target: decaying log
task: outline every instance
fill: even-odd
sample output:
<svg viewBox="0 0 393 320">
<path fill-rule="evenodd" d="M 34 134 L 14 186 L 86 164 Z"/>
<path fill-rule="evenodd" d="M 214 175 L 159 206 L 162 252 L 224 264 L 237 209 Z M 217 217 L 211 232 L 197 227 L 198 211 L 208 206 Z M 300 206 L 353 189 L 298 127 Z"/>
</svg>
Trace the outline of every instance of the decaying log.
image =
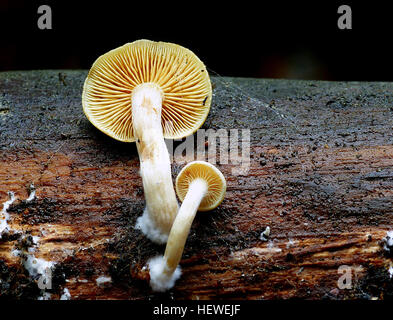
<svg viewBox="0 0 393 320">
<path fill-rule="evenodd" d="M 151 291 L 144 266 L 149 258 L 163 253 L 164 247 L 151 243 L 133 226 L 145 207 L 142 185 L 138 172 L 139 164 L 135 145 L 117 142 L 95 129 L 82 114 L 81 91 L 87 71 L 0 72 L 0 202 L 5 203 L 11 190 L 17 198 L 8 208 L 8 232 L 4 231 L 0 240 L 0 297 L 37 299 L 44 296 L 26 262 L 28 255 L 53 262 L 51 298 L 58 299 L 68 291 L 72 299 L 275 299 L 279 298 L 336 299 L 353 298 L 384 299 L 393 297 L 392 254 L 386 233 L 393 228 L 393 87 L 391 83 L 326 82 L 220 78 L 213 76 L 214 94 L 211 110 L 203 129 L 250 129 L 251 145 L 249 171 L 242 175 L 233 174 L 236 163 L 217 164 L 227 178 L 228 188 L 224 202 L 215 211 L 197 214 L 181 262 L 183 274 L 171 291 L 157 294 Z M 349 271 L 352 278 L 340 289 L 340 278 Z M 173 178 L 184 164 L 174 158 Z M 27 201 L 34 185 L 36 196 L 32 201 Z M 260 236 L 268 225 L 270 229 L 269 237 Z"/>
</svg>

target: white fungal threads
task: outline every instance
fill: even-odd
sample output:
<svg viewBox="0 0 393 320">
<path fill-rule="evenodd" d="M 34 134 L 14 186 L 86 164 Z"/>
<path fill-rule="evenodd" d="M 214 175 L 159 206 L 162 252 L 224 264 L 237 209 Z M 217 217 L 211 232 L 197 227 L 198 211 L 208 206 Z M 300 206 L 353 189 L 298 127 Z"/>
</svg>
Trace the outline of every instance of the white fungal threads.
<svg viewBox="0 0 393 320">
<path fill-rule="evenodd" d="M 28 247 L 30 248 L 23 249 L 17 254 L 21 257 L 24 268 L 26 269 L 31 277 L 38 279 L 40 284 L 44 287 L 39 289 L 51 289 L 52 268 L 55 264 L 55 262 L 46 260 L 41 258 L 36 258 L 34 254 L 36 248 L 32 247 Z M 37 246 L 38 244 L 39 237 L 33 235 L 32 239 L 33 241 L 33 245 Z"/>
<path fill-rule="evenodd" d="M 38 297 L 37 301 L 38 300 L 51 300 L 51 293 L 47 292 L 45 292 L 41 295 L 43 296 Z"/>
<path fill-rule="evenodd" d="M 295 242 L 292 238 L 289 238 L 287 244 L 286 243 L 286 248 L 289 248 L 295 245 L 296 244 L 296 240 Z"/>
<path fill-rule="evenodd" d="M 34 200 L 36 197 L 36 191 L 33 183 L 32 185 L 31 183 L 30 188 L 30 192 L 29 197 L 24 201 L 29 202 L 30 202 Z"/>
<path fill-rule="evenodd" d="M 28 272 L 31 277 L 35 278 L 39 278 L 42 282 L 47 284 L 51 281 L 50 276 L 50 271 L 48 272 L 53 266 L 54 262 L 44 260 L 40 258 L 36 258 L 33 253 L 35 249 L 30 247 L 25 250 L 18 250 L 16 249 L 11 252 L 12 255 L 21 257 L 23 266 Z M 16 198 L 13 192 L 8 192 L 10 199 L 3 204 L 3 208 L 0 214 L 0 240 L 4 232 L 10 231 L 8 224 L 10 217 L 9 213 L 7 211 L 12 203 L 16 200 Z M 35 197 L 35 192 L 34 185 L 29 186 L 32 190 L 29 196 L 25 201 L 30 203 Z M 33 235 L 32 239 L 33 245 L 37 245 L 39 237 Z"/>
<path fill-rule="evenodd" d="M 112 278 L 107 276 L 101 276 L 96 279 L 96 282 L 99 287 L 100 286 L 105 286 L 105 285 L 110 283 L 112 282 Z"/>
<path fill-rule="evenodd" d="M 268 241 L 270 234 L 270 228 L 271 227 L 267 226 L 264 231 L 260 234 L 260 240 L 264 241 Z"/>
<path fill-rule="evenodd" d="M 386 233 L 386 237 L 382 240 L 384 241 L 384 247 L 383 245 L 384 250 L 390 253 L 393 247 L 393 231 L 389 231 Z"/>
<path fill-rule="evenodd" d="M 157 292 L 164 292 L 172 288 L 177 280 L 181 277 L 181 270 L 180 266 L 177 266 L 174 272 L 168 275 L 168 272 L 165 272 L 168 267 L 166 259 L 162 256 L 158 256 L 148 260 L 148 264 L 150 272 L 150 285 L 153 290 Z"/>
<path fill-rule="evenodd" d="M 47 271 L 53 267 L 55 263 L 51 261 L 47 261 L 43 259 L 39 258 L 37 258 L 32 254 L 28 254 L 24 256 L 23 260 L 23 265 L 27 271 L 28 271 L 30 276 L 34 277 L 40 277 L 43 281 L 43 283 L 47 283 L 51 280 L 49 277 L 49 273 L 51 273 Z"/>
<path fill-rule="evenodd" d="M 277 252 L 282 252 L 282 249 L 278 247 L 276 247 L 274 241 L 270 240 L 269 241 L 267 245 L 267 250 L 268 248 L 270 252 L 274 252 L 279 253 Z"/>
<path fill-rule="evenodd" d="M 37 300 L 48 300 L 51 298 L 51 294 L 46 292 L 45 289 L 51 289 L 52 273 L 52 268 L 55 264 L 55 262 L 50 261 L 40 258 L 36 258 L 34 254 L 35 248 L 30 246 L 19 249 L 15 249 L 11 251 L 11 256 L 20 257 L 22 265 L 29 274 L 34 280 L 38 280 L 37 286 L 43 290 L 41 295 Z M 8 225 L 10 217 L 8 210 L 11 205 L 16 199 L 14 192 L 8 192 L 9 197 L 10 199 L 3 203 L 3 207 L 0 213 L 0 240 L 5 232 L 11 231 Z M 34 185 L 30 184 L 30 193 L 25 202 L 28 203 L 32 201 L 36 198 Z M 39 236 L 28 236 L 31 237 L 31 244 L 34 246 L 38 245 Z"/>
<path fill-rule="evenodd" d="M 168 234 L 164 233 L 161 232 L 156 226 L 154 222 L 148 212 L 148 208 L 145 208 L 142 216 L 138 217 L 135 227 L 136 229 L 141 230 L 144 235 L 152 241 L 159 244 L 166 243 L 168 238 Z"/>
<path fill-rule="evenodd" d="M 8 225 L 8 221 L 10 220 L 10 216 L 8 212 L 7 212 L 12 203 L 16 200 L 16 198 L 14 192 L 9 191 L 11 192 L 8 192 L 9 200 L 3 203 L 3 207 L 0 213 L 0 238 L 1 240 L 2 236 L 5 232 L 11 231 Z M 36 197 L 35 192 L 35 188 L 33 184 L 31 184 L 30 189 L 31 191 L 28 198 L 24 201 L 29 202 L 33 201 Z"/>
<path fill-rule="evenodd" d="M 8 220 L 9 222 L 10 217 L 8 212 L 7 211 L 12 203 L 16 200 L 15 196 L 13 192 L 8 192 L 9 198 L 10 198 L 8 201 L 4 202 L 2 211 L 0 213 L 0 240 L 2 237 L 3 233 L 9 231 Z"/>
<path fill-rule="evenodd" d="M 391 279 L 393 275 L 393 267 L 391 264 L 388 270 L 388 272 Z"/>
<path fill-rule="evenodd" d="M 69 300 L 71 299 L 71 295 L 68 289 L 66 288 L 64 288 L 62 296 L 61 295 L 60 300 Z"/>
</svg>

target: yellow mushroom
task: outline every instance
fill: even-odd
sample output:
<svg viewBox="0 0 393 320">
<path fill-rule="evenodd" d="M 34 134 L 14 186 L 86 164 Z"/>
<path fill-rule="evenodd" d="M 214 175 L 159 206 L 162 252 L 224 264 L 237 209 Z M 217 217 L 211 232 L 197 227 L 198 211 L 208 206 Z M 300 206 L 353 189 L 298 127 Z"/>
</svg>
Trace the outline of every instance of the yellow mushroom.
<svg viewBox="0 0 393 320">
<path fill-rule="evenodd" d="M 222 173 L 214 166 L 209 163 L 202 161 L 195 161 L 186 165 L 180 172 L 176 180 L 176 188 L 177 194 L 182 203 L 178 213 L 171 229 L 166 247 L 165 253 L 163 257 L 155 257 L 149 261 L 150 277 L 150 284 L 154 291 L 164 291 L 172 287 L 181 274 L 179 264 L 191 226 L 197 211 L 207 211 L 212 210 L 218 206 L 223 200 L 226 192 L 226 181 Z"/>
<path fill-rule="evenodd" d="M 140 172 L 143 182 L 146 205 L 145 213 L 137 219 L 137 227 L 154 242 L 165 243 L 178 209 L 178 205 L 172 181 L 169 155 L 164 139 L 178 139 L 192 134 L 204 123 L 210 108 L 212 93 L 209 75 L 204 65 L 194 53 L 187 49 L 175 44 L 145 40 L 138 40 L 115 49 L 99 57 L 93 65 L 85 81 L 82 98 L 83 110 L 90 122 L 100 130 L 115 139 L 125 142 L 136 142 L 140 161 Z"/>
</svg>

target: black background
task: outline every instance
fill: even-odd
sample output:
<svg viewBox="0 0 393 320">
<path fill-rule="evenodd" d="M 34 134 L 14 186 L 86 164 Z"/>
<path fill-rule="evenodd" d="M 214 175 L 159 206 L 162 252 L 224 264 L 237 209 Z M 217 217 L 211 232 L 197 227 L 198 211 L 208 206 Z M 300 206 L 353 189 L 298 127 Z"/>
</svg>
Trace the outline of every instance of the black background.
<svg viewBox="0 0 393 320">
<path fill-rule="evenodd" d="M 160 1 L 64 1 L 1 0 L 0 9 L 0 70 L 59 69 L 88 69 L 98 56 L 125 43 L 144 38 L 178 43 L 194 51 L 213 73 L 229 76 L 331 80 L 393 81 L 392 33 L 393 25 L 391 11 L 386 2 L 372 1 L 362 4 L 357 1 L 316 1 L 312 2 L 286 1 L 184 1 L 180 2 Z M 339 30 L 337 26 L 338 15 L 337 10 L 341 4 L 351 5 L 353 30 Z M 37 26 L 38 6 L 48 4 L 52 10 L 52 30 L 40 30 Z"/>
</svg>

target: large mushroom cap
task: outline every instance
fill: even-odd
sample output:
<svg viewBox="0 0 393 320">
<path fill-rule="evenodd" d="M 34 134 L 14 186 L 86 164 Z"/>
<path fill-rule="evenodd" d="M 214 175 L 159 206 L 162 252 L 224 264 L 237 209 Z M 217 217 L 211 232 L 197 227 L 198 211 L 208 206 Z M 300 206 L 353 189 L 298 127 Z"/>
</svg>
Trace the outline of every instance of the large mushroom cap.
<svg viewBox="0 0 393 320">
<path fill-rule="evenodd" d="M 180 200 L 183 201 L 191 183 L 197 179 L 202 179 L 206 181 L 208 186 L 208 190 L 206 195 L 203 199 L 198 209 L 200 211 L 207 211 L 212 210 L 221 204 L 225 196 L 226 190 L 226 181 L 223 175 L 216 167 L 209 163 L 204 161 L 195 161 L 189 163 L 181 170 L 176 179 L 176 191 Z"/>
<path fill-rule="evenodd" d="M 131 95 L 134 88 L 143 83 L 155 83 L 161 88 L 163 96 L 162 113 L 161 121 L 164 137 L 170 139 L 182 138 L 192 134 L 204 123 L 210 108 L 212 92 L 209 76 L 205 66 L 193 52 L 181 46 L 175 44 L 145 40 L 140 40 L 124 45 L 101 56 L 94 63 L 85 81 L 82 98 L 83 110 L 90 122 L 100 130 L 115 139 L 126 142 L 135 142 L 133 131 Z"/>
</svg>

